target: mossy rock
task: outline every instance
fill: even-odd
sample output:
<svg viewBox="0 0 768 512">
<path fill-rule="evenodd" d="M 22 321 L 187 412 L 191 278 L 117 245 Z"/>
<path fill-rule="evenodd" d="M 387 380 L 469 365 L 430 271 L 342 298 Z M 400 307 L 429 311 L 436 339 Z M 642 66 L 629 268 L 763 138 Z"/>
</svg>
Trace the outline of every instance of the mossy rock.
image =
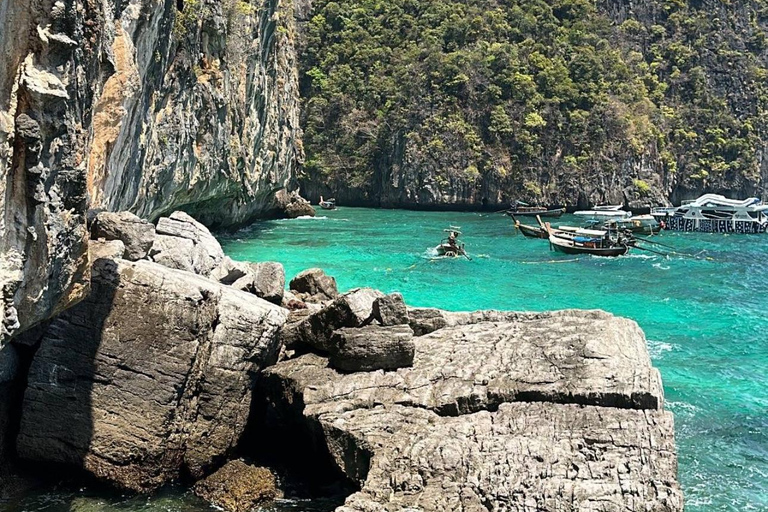
<svg viewBox="0 0 768 512">
<path fill-rule="evenodd" d="M 263 503 L 278 498 L 281 494 L 277 487 L 277 479 L 268 468 L 251 466 L 240 460 L 229 462 L 215 473 L 200 481 L 194 486 L 193 491 L 200 497 L 214 505 L 220 507 L 229 512 L 246 512 Z"/>
</svg>

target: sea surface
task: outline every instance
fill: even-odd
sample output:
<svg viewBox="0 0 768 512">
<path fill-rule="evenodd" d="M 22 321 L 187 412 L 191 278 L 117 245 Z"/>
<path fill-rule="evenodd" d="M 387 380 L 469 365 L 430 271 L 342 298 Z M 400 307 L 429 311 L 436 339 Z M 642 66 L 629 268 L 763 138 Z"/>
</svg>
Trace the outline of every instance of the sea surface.
<svg viewBox="0 0 768 512">
<path fill-rule="evenodd" d="M 650 239 L 667 246 L 647 244 L 655 250 L 676 253 L 666 257 L 641 250 L 622 258 L 576 257 L 550 252 L 546 241 L 527 239 L 515 232 L 510 219 L 500 214 L 433 212 L 340 208 L 334 211 L 318 211 L 318 217 L 262 222 L 220 239 L 227 253 L 235 259 L 250 261 L 281 261 L 289 278 L 305 268 L 319 267 L 336 277 L 341 290 L 362 286 L 401 292 L 410 305 L 438 307 L 451 310 L 500 309 L 537 311 L 570 308 L 599 308 L 636 320 L 646 332 L 651 358 L 662 373 L 668 409 L 675 413 L 680 478 L 685 496 L 687 512 L 735 511 L 768 511 L 768 236 L 666 233 Z M 211 510 L 207 505 L 183 490 L 170 488 L 151 498 L 111 495 L 89 489 L 45 489 L 0 507 L 5 512 L 113 511 L 172 512 Z M 433 250 L 449 225 L 460 226 L 470 259 L 437 258 Z M 332 511 L 332 504 L 288 499 L 264 511 Z M 566 217 L 552 224 L 572 224 L 576 220 Z"/>
<path fill-rule="evenodd" d="M 433 212 L 340 208 L 334 211 L 318 211 L 317 217 L 259 223 L 221 240 L 227 253 L 235 259 L 255 261 L 275 260 L 284 263 L 289 278 L 305 268 L 319 267 L 335 277 L 341 290 L 363 285 L 402 293 L 409 305 L 437 307 L 452 310 L 500 309 L 537 311 L 570 308 L 598 308 L 636 320 L 645 331 L 654 364 L 662 371 L 667 407 L 675 416 L 680 478 L 685 496 L 687 512 L 735 511 L 768 511 L 768 236 L 679 233 L 666 232 L 650 239 L 673 248 L 646 244 L 655 250 L 679 253 L 666 257 L 641 250 L 622 258 L 574 257 L 549 251 L 548 241 L 529 239 L 515 233 L 510 218 L 500 214 Z M 449 225 L 460 226 L 470 259 L 435 257 L 433 250 Z M 574 224 L 575 219 L 567 216 L 553 224 Z"/>
</svg>

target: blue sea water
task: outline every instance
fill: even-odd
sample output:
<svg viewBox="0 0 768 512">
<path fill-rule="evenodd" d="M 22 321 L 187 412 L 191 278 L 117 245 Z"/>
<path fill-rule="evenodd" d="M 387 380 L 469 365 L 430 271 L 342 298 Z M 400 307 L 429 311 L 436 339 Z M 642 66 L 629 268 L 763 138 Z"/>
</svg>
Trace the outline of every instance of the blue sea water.
<svg viewBox="0 0 768 512">
<path fill-rule="evenodd" d="M 681 253 L 668 258 L 641 251 L 619 258 L 576 257 L 550 252 L 546 241 L 527 239 L 514 232 L 510 218 L 497 214 L 430 212 L 341 208 L 335 211 L 318 211 L 318 217 L 261 222 L 236 233 L 219 237 L 226 251 L 232 258 L 248 261 L 281 261 L 289 278 L 305 268 L 321 267 L 336 278 L 342 290 L 364 285 L 402 293 L 410 305 L 459 310 L 493 309 L 546 310 L 569 308 L 599 308 L 636 320 L 646 332 L 651 356 L 663 375 L 667 408 L 675 413 L 680 478 L 685 496 L 687 512 L 741 511 L 768 511 L 768 236 L 666 233 L 653 239 Z M 120 495 L 97 490 L 60 487 L 40 490 L 0 506 L 1 512 L 161 512 L 201 512 L 211 507 L 184 489 L 170 488 L 150 497 Z M 471 260 L 437 258 L 432 251 L 449 225 L 460 225 Z M 333 511 L 334 503 L 290 499 L 271 505 L 263 511 Z M 553 224 L 576 222 L 567 217 Z"/>
<path fill-rule="evenodd" d="M 621 258 L 576 257 L 550 252 L 546 241 L 528 239 L 515 234 L 510 218 L 497 214 L 434 212 L 341 208 L 334 211 L 318 211 L 318 217 L 262 222 L 221 239 L 226 252 L 236 260 L 283 262 L 289 278 L 305 268 L 320 267 L 336 278 L 341 289 L 365 286 L 402 293 L 409 305 L 438 307 L 451 310 L 501 309 L 520 310 L 547 310 L 567 308 L 599 308 L 636 320 L 646 332 L 651 355 L 663 378 L 668 409 L 675 413 L 680 478 L 685 495 L 687 512 L 736 511 L 768 511 L 768 236 L 679 233 L 667 232 L 652 239 L 675 248 L 678 254 L 667 258 L 640 250 Z M 471 260 L 436 258 L 432 251 L 448 225 L 460 225 Z M 554 224 L 576 222 L 566 217 Z M 666 251 L 662 246 L 646 246 Z"/>
</svg>

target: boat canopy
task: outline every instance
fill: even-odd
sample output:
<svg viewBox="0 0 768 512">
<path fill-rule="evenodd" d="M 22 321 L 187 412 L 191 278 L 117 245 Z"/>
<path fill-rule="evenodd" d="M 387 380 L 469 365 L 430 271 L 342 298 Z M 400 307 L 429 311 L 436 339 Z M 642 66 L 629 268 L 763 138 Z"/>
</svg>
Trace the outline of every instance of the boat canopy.
<svg viewBox="0 0 768 512">
<path fill-rule="evenodd" d="M 761 204 L 761 202 L 759 198 L 754 197 L 742 200 L 729 199 L 719 194 L 706 194 L 691 202 L 684 205 L 687 206 L 709 207 L 707 208 L 722 206 L 722 207 L 741 208 L 747 208 L 751 206 L 757 206 Z"/>
</svg>

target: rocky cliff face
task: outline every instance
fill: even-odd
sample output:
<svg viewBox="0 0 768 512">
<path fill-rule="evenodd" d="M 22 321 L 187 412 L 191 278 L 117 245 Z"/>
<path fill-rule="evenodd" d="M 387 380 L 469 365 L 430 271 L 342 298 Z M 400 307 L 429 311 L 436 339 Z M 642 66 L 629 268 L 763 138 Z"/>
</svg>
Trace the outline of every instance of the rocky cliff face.
<svg viewBox="0 0 768 512">
<path fill-rule="evenodd" d="M 132 211 L 151 220 L 166 212 L 183 208 L 208 225 L 230 225 L 244 222 L 257 215 L 277 214 L 289 197 L 285 190 L 292 187 L 295 168 L 301 160 L 293 5 L 276 0 L 249 2 L 238 0 L 139 0 L 110 2 L 47 0 L 28 2 L 9 0 L 0 7 L 0 47 L 8 62 L 0 72 L 0 194 L 4 311 L 3 338 L 52 314 L 83 297 L 86 269 L 85 207 Z"/>
<path fill-rule="evenodd" d="M 102 206 L 111 210 L 130 210 L 150 220 L 163 213 L 183 208 L 207 225 L 232 225 L 279 208 L 274 194 L 291 186 L 295 168 L 302 159 L 299 128 L 292 3 L 279 0 L 252 2 L 240 0 L 186 0 L 175 2 L 147 1 L 117 2 L 113 12 L 106 13 L 99 49 L 108 71 L 94 106 L 92 150 L 87 165 L 89 190 L 94 207 Z"/>
<path fill-rule="evenodd" d="M 86 212 L 89 207 L 132 211 L 151 221 L 168 211 L 185 210 L 208 225 L 232 226 L 261 215 L 301 214 L 302 203 L 293 196 L 295 168 L 303 158 L 300 140 L 293 3 L 282 0 L 7 0 L 0 3 L 0 51 L 4 58 L 0 71 L 0 352 L 10 338 L 74 305 L 88 294 L 90 274 Z M 9 367 L 0 382 L 15 386 L 16 376 Z M 0 427 L 6 417 L 0 409 Z"/>
</svg>

